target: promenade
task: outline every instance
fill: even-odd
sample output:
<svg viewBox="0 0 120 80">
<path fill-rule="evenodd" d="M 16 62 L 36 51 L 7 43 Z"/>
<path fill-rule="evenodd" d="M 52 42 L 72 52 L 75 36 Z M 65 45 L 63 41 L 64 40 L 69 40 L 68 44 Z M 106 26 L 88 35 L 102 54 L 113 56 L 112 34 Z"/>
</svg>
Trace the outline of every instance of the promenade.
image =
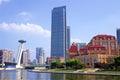
<svg viewBox="0 0 120 80">
<path fill-rule="evenodd" d="M 31 72 L 42 73 L 49 73 L 62 74 L 74 74 L 87 75 L 100 75 L 113 76 L 120 76 L 120 71 L 98 71 L 98 69 L 91 69 L 81 70 L 83 69 L 79 70 L 73 70 L 69 71 L 67 70 L 53 69 L 28 69 L 27 71 Z M 0 68 L 0 70 L 19 70 L 21 69 L 15 68 Z"/>
<path fill-rule="evenodd" d="M 75 74 L 88 75 L 103 75 L 110 76 L 108 75 L 113 76 L 120 76 L 120 71 L 115 71 L 103 72 L 95 70 L 89 70 L 83 71 L 83 70 L 69 71 L 65 71 L 67 70 L 62 71 L 58 71 L 53 69 L 54 70 L 51 69 L 49 70 L 27 70 L 31 72 L 45 73 L 51 73 L 64 74 Z"/>
</svg>

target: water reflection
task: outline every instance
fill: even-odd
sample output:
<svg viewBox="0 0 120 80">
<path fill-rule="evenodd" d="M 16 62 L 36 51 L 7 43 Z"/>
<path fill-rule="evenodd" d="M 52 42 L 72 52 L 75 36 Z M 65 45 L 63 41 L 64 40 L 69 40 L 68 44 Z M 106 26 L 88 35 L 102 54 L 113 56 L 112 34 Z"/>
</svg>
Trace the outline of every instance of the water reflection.
<svg viewBox="0 0 120 80">
<path fill-rule="evenodd" d="M 66 80 L 120 80 L 120 77 L 118 76 L 109 76 L 95 75 L 85 75 L 71 74 L 66 74 Z"/>
<path fill-rule="evenodd" d="M 29 72 L 26 70 L 2 70 L 4 71 L 0 71 L 0 80 L 120 80 L 120 76 L 104 76 L 100 75 L 102 76 L 98 75 L 86 75 L 72 74 L 63 74 L 49 73 L 42 73 L 38 72 L 38 73 L 33 72 Z"/>
<path fill-rule="evenodd" d="M 13 72 L 15 71 L 8 72 L 10 71 L 0 71 L 0 80 L 11 80 L 15 77 L 13 75 L 15 74 Z"/>
<path fill-rule="evenodd" d="M 50 73 L 36 73 L 35 76 L 36 76 L 36 80 L 51 80 L 51 78 Z"/>
<path fill-rule="evenodd" d="M 16 73 L 16 80 L 27 80 L 27 71 L 25 70 L 17 70 Z"/>
<path fill-rule="evenodd" d="M 51 80 L 65 80 L 65 75 L 63 74 L 51 74 Z"/>
<path fill-rule="evenodd" d="M 109 76 L 95 75 L 86 75 L 72 74 L 51 74 L 51 80 L 120 80 L 120 76 Z"/>
<path fill-rule="evenodd" d="M 66 80 L 96 80 L 95 77 L 96 76 L 90 75 L 84 75 L 72 74 L 66 74 Z"/>
</svg>

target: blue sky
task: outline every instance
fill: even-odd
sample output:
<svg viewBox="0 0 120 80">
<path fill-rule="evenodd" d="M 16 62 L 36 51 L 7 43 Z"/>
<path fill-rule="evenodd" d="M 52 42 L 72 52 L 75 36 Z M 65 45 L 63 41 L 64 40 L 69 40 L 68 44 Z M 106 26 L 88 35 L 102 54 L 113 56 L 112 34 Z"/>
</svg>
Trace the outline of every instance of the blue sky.
<svg viewBox="0 0 120 80">
<path fill-rule="evenodd" d="M 23 39 L 27 41 L 27 43 L 25 43 L 25 49 L 29 49 L 30 50 L 30 54 L 32 59 L 35 58 L 35 51 L 36 47 L 42 47 L 45 49 L 46 55 L 46 56 L 50 56 L 50 52 L 51 26 L 51 10 L 55 7 L 64 6 L 64 4 L 67 8 L 67 25 L 71 27 L 71 41 L 78 42 L 89 42 L 92 37 L 98 34 L 107 34 L 116 36 L 116 29 L 119 28 L 120 28 L 120 0 L 0 0 L 0 49 L 6 49 L 14 51 L 15 55 L 17 55 L 18 47 L 19 45 L 18 40 Z"/>
</svg>

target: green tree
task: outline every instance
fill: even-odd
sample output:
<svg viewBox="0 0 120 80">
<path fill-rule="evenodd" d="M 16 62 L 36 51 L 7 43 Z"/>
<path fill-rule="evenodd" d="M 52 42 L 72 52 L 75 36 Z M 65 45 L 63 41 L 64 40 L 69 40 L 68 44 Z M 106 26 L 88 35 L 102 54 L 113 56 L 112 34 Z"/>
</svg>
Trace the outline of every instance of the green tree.
<svg viewBox="0 0 120 80">
<path fill-rule="evenodd" d="M 113 70 L 114 68 L 114 62 L 109 62 L 105 64 L 109 65 L 108 66 L 108 69 Z"/>
<path fill-rule="evenodd" d="M 115 69 L 118 70 L 118 66 L 120 66 L 120 56 L 116 57 L 115 56 L 114 61 Z"/>
<path fill-rule="evenodd" d="M 51 63 L 51 68 L 53 69 L 54 68 L 58 68 L 62 66 L 62 62 L 61 64 L 59 61 L 55 61 Z"/>
<path fill-rule="evenodd" d="M 69 68 L 76 69 L 80 69 L 84 67 L 84 64 L 79 60 L 74 59 L 70 59 L 66 61 L 66 67 Z"/>
</svg>

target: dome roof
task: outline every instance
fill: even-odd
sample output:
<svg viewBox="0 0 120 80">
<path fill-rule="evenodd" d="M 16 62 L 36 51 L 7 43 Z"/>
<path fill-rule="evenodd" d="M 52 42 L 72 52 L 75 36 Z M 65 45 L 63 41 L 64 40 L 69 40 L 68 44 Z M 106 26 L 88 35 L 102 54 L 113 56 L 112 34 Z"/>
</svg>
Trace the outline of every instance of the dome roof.
<svg viewBox="0 0 120 80">
<path fill-rule="evenodd" d="M 100 49 L 101 50 L 105 50 L 107 49 L 103 46 L 99 45 L 94 45 L 92 46 L 86 46 L 80 49 L 80 52 L 84 52 L 86 50 L 96 50 L 94 49 L 98 50 Z"/>
<path fill-rule="evenodd" d="M 102 34 L 101 35 L 97 35 L 92 38 L 96 40 L 99 39 L 104 39 L 102 40 L 107 39 L 105 40 L 112 39 L 116 39 L 115 36 L 110 35 L 106 35 Z"/>
</svg>

